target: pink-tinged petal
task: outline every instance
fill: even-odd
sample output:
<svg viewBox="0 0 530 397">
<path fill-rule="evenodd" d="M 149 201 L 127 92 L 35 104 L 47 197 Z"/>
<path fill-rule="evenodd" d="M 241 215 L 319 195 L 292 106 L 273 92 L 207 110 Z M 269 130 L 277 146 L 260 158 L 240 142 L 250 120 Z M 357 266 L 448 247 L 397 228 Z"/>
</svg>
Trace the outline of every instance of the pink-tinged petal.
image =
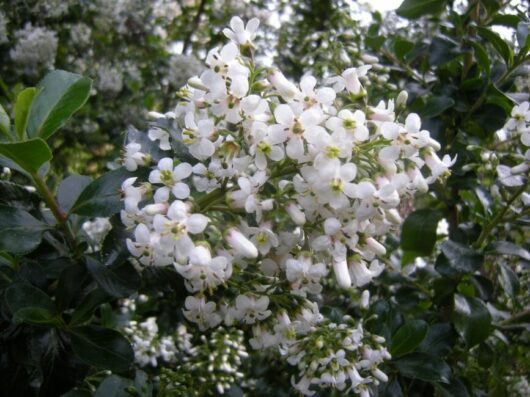
<svg viewBox="0 0 530 397">
<path fill-rule="evenodd" d="M 257 30 L 259 26 L 260 22 L 258 18 L 253 18 L 247 23 L 246 27 L 247 33 L 248 31 L 251 35 L 255 33 Z"/>
<path fill-rule="evenodd" d="M 357 171 L 357 167 L 352 163 L 348 163 L 343 165 L 340 169 L 340 175 L 343 180 L 349 182 L 355 178 Z"/>
<path fill-rule="evenodd" d="M 398 124 L 391 122 L 384 122 L 381 126 L 380 131 L 384 138 L 393 140 L 396 139 L 399 134 L 401 128 Z"/>
<path fill-rule="evenodd" d="M 323 87 L 316 90 L 316 97 L 319 102 L 325 104 L 330 104 L 335 100 L 336 96 L 336 91 L 331 88 L 327 87 Z"/>
<path fill-rule="evenodd" d="M 408 132 L 412 132 L 415 133 L 420 131 L 421 125 L 421 121 L 420 117 L 416 114 L 412 113 L 407 116 L 405 123 L 405 126 Z"/>
<path fill-rule="evenodd" d="M 202 233 L 206 227 L 208 223 L 208 218 L 205 216 L 201 214 L 192 214 L 188 219 L 186 223 L 188 232 L 194 234 Z"/>
<path fill-rule="evenodd" d="M 172 193 L 174 194 L 176 198 L 181 199 L 185 199 L 189 197 L 190 193 L 190 189 L 188 185 L 184 183 L 180 182 L 174 185 L 172 189 Z"/>
<path fill-rule="evenodd" d="M 290 126 L 293 124 L 295 116 L 290 106 L 284 104 L 280 104 L 274 111 L 274 115 L 276 119 L 277 122 L 285 126 Z"/>
<path fill-rule="evenodd" d="M 148 179 L 150 183 L 161 183 L 160 172 L 159 170 L 154 170 L 149 174 L 149 178 Z"/>
<path fill-rule="evenodd" d="M 269 155 L 269 158 L 274 161 L 279 161 L 283 159 L 284 157 L 284 152 L 283 147 L 277 146 L 273 146 Z"/>
<path fill-rule="evenodd" d="M 302 159 L 304 155 L 304 146 L 302 140 L 299 138 L 293 138 L 288 141 L 288 142 L 286 146 L 286 150 L 287 156 L 293 159 Z"/>
<path fill-rule="evenodd" d="M 190 176 L 191 174 L 193 169 L 191 165 L 187 163 L 180 163 L 174 168 L 173 175 L 176 181 L 177 180 L 182 180 Z"/>
<path fill-rule="evenodd" d="M 161 170 L 172 170 L 173 168 L 173 159 L 169 158 L 162 158 L 158 163 L 157 168 Z"/>
<path fill-rule="evenodd" d="M 308 96 L 312 96 L 314 88 L 315 88 L 317 82 L 315 78 L 316 77 L 310 76 L 312 75 L 308 75 L 303 77 L 300 83 L 300 87 L 303 93 Z"/>
<path fill-rule="evenodd" d="M 230 26 L 232 29 L 236 34 L 241 32 L 245 30 L 244 22 L 243 21 L 240 17 L 236 16 L 235 16 L 231 18 L 230 22 Z"/>
</svg>

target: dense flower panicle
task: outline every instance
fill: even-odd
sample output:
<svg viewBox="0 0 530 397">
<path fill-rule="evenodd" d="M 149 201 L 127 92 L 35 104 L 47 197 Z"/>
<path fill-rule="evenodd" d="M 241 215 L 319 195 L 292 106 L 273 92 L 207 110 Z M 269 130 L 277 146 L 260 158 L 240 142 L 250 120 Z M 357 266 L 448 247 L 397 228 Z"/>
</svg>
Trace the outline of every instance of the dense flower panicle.
<svg viewBox="0 0 530 397">
<path fill-rule="evenodd" d="M 342 325 L 331 323 L 323 318 L 315 301 L 328 288 L 350 289 L 366 286 L 384 270 L 387 253 L 383 238 L 398 229 L 401 221 L 399 206 L 403 199 L 428 190 L 428 185 L 447 175 L 455 159 L 435 154 L 440 146 L 421 126 L 420 117 L 413 113 L 403 119 L 397 118 L 393 99 L 382 101 L 372 107 L 365 104 L 366 92 L 361 82 L 371 66 L 351 67 L 329 81 L 330 86 L 322 85 L 312 76 L 306 74 L 298 85 L 290 81 L 277 69 L 267 71 L 253 62 L 253 42 L 258 26 L 257 19 L 246 24 L 236 16 L 224 32 L 231 42 L 209 52 L 206 59 L 208 68 L 179 91 L 182 100 L 174 111 L 164 116 L 178 131 L 151 130 L 148 137 L 163 150 L 178 147 L 177 156 L 151 159 L 138 141 L 126 145 L 124 163 L 128 171 L 153 164 L 147 183 L 130 177 L 122 186 L 125 206 L 121 219 L 135 234 L 126 244 L 138 263 L 145 266 L 174 266 L 191 294 L 185 301 L 184 316 L 203 330 L 220 325 L 246 324 L 253 328 L 254 336 L 249 343 L 256 348 L 276 347 L 301 372 L 292 384 L 304 394 L 312 394 L 318 385 L 368 395 L 368 385 L 386 381 L 386 375 L 376 366 L 389 357 L 380 340 L 365 333 L 361 324 L 347 317 Z M 406 93 L 397 98 L 402 110 Z M 363 307 L 367 306 L 368 297 L 363 293 Z"/>
<path fill-rule="evenodd" d="M 56 33 L 43 27 L 34 27 L 31 23 L 27 23 L 23 29 L 19 29 L 14 33 L 17 45 L 10 51 L 10 55 L 13 61 L 27 69 L 28 73 L 36 72 L 38 66 L 42 66 L 46 68 L 51 68 L 54 66 L 58 43 L 58 39 Z"/>
</svg>

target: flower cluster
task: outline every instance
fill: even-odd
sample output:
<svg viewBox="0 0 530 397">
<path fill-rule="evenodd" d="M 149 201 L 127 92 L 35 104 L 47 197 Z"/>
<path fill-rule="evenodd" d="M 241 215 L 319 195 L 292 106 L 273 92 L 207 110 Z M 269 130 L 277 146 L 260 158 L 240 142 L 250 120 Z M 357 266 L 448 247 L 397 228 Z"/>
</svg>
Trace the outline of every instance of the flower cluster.
<svg viewBox="0 0 530 397">
<path fill-rule="evenodd" d="M 506 123 L 503 129 L 499 131 L 497 135 L 501 141 L 508 141 L 512 144 L 508 154 L 516 164 L 511 166 L 504 164 L 499 164 L 496 168 L 499 180 L 504 186 L 512 187 L 517 186 L 522 186 L 527 179 L 527 174 L 530 167 L 530 102 L 524 102 L 512 108 L 511 116 Z"/>
<path fill-rule="evenodd" d="M 439 144 L 422 127 L 417 114 L 403 115 L 406 93 L 393 100 L 368 107 L 362 79 L 371 66 L 351 67 L 321 86 L 312 75 L 305 75 L 298 84 L 289 81 L 279 70 L 260 67 L 253 62 L 258 22 L 255 18 L 246 24 L 236 16 L 224 32 L 231 42 L 209 52 L 206 59 L 207 69 L 179 91 L 182 100 L 166 118 L 175 128 L 150 130 L 149 137 L 165 154 L 156 159 L 144 142 L 131 142 L 126 145 L 124 163 L 128 170 L 153 165 L 147 181 L 130 178 L 123 182 L 124 208 L 121 221 L 135 233 L 126 243 L 137 263 L 144 266 L 173 266 L 183 278 L 190 295 L 185 301 L 184 316 L 203 330 L 221 325 L 251 325 L 255 336 L 251 343 L 256 348 L 276 347 L 301 369 L 300 378 L 295 384 L 302 393 L 311 394 L 309 386 L 313 384 L 363 392 L 369 384 L 386 378 L 376 366 L 390 356 L 379 347 L 380 339 L 365 335 L 361 324 L 352 327 L 349 318 L 342 325 L 324 321 L 316 303 L 326 286 L 332 289 L 363 288 L 383 271 L 388 257 L 384 239 L 387 234 L 398 230 L 401 220 L 399 206 L 403 199 L 428 190 L 428 185 L 449 174 L 449 167 L 456 161 L 448 156 L 438 157 Z M 330 342 L 329 349 L 312 356 L 316 345 Z M 358 371 L 370 373 L 364 379 Z M 330 280 L 329 273 L 334 273 L 335 283 Z M 178 155 L 172 156 L 169 151 L 172 147 Z"/>
<path fill-rule="evenodd" d="M 27 23 L 23 29 L 18 30 L 14 33 L 17 45 L 10 51 L 10 55 L 13 61 L 21 66 L 29 72 L 34 71 L 37 66 L 43 66 L 50 69 L 54 66 L 58 43 L 58 39 L 56 33 L 43 27 L 34 27 L 31 23 Z"/>
<path fill-rule="evenodd" d="M 199 344 L 194 345 L 190 353 L 183 357 L 182 363 L 173 370 L 163 368 L 160 378 L 160 389 L 169 395 L 188 396 L 186 397 L 222 394 L 229 390 L 232 385 L 242 381 L 244 377 L 240 369 L 243 362 L 248 356 L 244 343 L 243 331 L 237 330 L 230 331 L 220 327 L 208 337 L 201 335 Z"/>
</svg>

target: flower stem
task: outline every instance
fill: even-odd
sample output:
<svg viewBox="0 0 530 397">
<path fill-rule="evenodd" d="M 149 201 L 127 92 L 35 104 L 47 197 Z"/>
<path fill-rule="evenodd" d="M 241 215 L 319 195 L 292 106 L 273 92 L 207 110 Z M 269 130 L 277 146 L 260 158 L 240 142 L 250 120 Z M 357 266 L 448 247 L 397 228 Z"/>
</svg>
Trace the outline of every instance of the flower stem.
<svg viewBox="0 0 530 397">
<path fill-rule="evenodd" d="M 513 202 L 526 190 L 528 184 L 524 183 L 519 189 L 517 189 L 514 193 L 508 200 L 505 205 L 489 223 L 485 225 L 478 239 L 473 245 L 474 248 L 477 249 L 481 248 L 487 238 L 490 234 L 494 227 L 503 220 L 504 216 Z"/>
<path fill-rule="evenodd" d="M 43 179 L 37 173 L 33 173 L 32 176 L 35 185 L 43 200 L 51 211 L 58 223 L 65 233 L 66 237 L 71 248 L 74 250 L 76 246 L 76 237 L 68 221 L 68 217 L 60 208 L 58 203 L 50 190 Z"/>
</svg>

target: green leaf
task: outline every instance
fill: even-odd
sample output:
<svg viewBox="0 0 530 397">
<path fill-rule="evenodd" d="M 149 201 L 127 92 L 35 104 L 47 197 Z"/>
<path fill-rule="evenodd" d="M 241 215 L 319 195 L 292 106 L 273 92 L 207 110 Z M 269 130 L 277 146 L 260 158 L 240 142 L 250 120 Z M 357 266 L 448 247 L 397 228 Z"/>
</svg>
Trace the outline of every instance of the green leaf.
<svg viewBox="0 0 530 397">
<path fill-rule="evenodd" d="M 499 25 L 513 28 L 517 28 L 518 23 L 522 20 L 519 16 L 510 14 L 497 14 L 499 15 L 495 15 L 491 23 L 491 25 Z"/>
<path fill-rule="evenodd" d="M 430 326 L 427 334 L 419 346 L 418 350 L 432 355 L 441 357 L 447 355 L 451 351 L 453 342 L 456 336 L 449 323 L 438 323 Z"/>
<path fill-rule="evenodd" d="M 0 105 L 0 133 L 1 133 L 9 139 L 12 139 L 11 132 L 11 126 L 10 119 L 8 115 L 2 105 Z"/>
<path fill-rule="evenodd" d="M 436 233 L 438 223 L 442 217 L 442 213 L 436 210 L 422 209 L 413 212 L 407 217 L 402 226 L 401 241 L 401 247 L 404 251 L 417 253 L 417 256 L 423 256 L 430 255 L 435 244 L 437 236 Z"/>
<path fill-rule="evenodd" d="M 66 213 L 68 213 L 83 190 L 92 182 L 91 178 L 87 176 L 77 175 L 71 175 L 61 181 L 57 191 L 57 200 L 62 210 Z"/>
<path fill-rule="evenodd" d="M 58 320 L 56 316 L 56 311 L 55 304 L 46 293 L 28 283 L 19 282 L 11 285 L 6 291 L 5 296 L 6 303 L 13 316 L 14 322 L 25 322 L 38 325 L 56 325 Z"/>
<path fill-rule="evenodd" d="M 98 306 L 108 301 L 109 299 L 109 295 L 100 289 L 98 288 L 89 292 L 76 307 L 69 322 L 70 326 L 80 325 L 90 320 L 94 311 L 95 311 Z"/>
<path fill-rule="evenodd" d="M 518 294 L 520 289 L 520 285 L 518 277 L 515 273 L 509 266 L 504 263 L 500 263 L 500 267 L 501 271 L 499 275 L 499 280 L 502 287 L 506 293 L 510 296 L 512 300 L 515 300 Z"/>
<path fill-rule="evenodd" d="M 403 376 L 414 379 L 419 379 L 428 382 L 437 382 L 448 383 L 451 376 L 451 370 L 445 361 L 438 357 L 425 353 L 415 352 L 393 361 L 396 367 Z"/>
<path fill-rule="evenodd" d="M 479 269 L 482 265 L 484 259 L 483 255 L 473 250 L 462 244 L 449 240 L 445 240 L 441 246 L 442 252 L 447 259 L 449 266 L 456 271 L 463 273 L 471 273 Z"/>
<path fill-rule="evenodd" d="M 44 308 L 40 307 L 26 307 L 19 310 L 15 313 L 13 318 L 15 322 L 24 322 L 36 325 L 58 325 L 59 323 L 56 315 L 52 312 Z"/>
<path fill-rule="evenodd" d="M 491 329 L 491 316 L 484 302 L 479 299 L 470 297 L 466 297 L 459 294 L 455 294 L 454 299 L 454 306 L 453 321 L 455 328 L 464 340 L 469 348 L 470 348 L 483 341 L 489 336 Z"/>
<path fill-rule="evenodd" d="M 513 51 L 507 43 L 496 33 L 486 28 L 482 27 L 477 27 L 477 31 L 479 35 L 491 44 L 497 52 L 503 59 L 506 63 L 507 66 L 511 66 L 513 62 Z"/>
<path fill-rule="evenodd" d="M 434 96 L 428 99 L 426 103 L 420 111 L 421 116 L 425 118 L 432 118 L 437 116 L 443 113 L 447 110 L 454 106 L 455 102 L 452 98 L 441 96 Z"/>
<path fill-rule="evenodd" d="M 86 265 L 88 270 L 101 288 L 113 297 L 122 298 L 127 297 L 136 292 L 140 285 L 140 277 L 134 268 L 130 263 L 126 262 L 117 266 L 106 266 L 91 257 L 86 257 Z"/>
<path fill-rule="evenodd" d="M 87 276 L 87 271 L 85 267 L 77 263 L 73 263 L 64 269 L 60 274 L 55 295 L 55 299 L 57 306 L 60 311 L 66 310 L 77 295 L 81 293 L 84 281 L 89 279 Z"/>
<path fill-rule="evenodd" d="M 35 249 L 41 242 L 43 233 L 48 229 L 48 225 L 38 220 L 26 211 L 8 206 L 0 205 L 0 250 L 15 254 L 25 254 Z"/>
<path fill-rule="evenodd" d="M 506 241 L 496 241 L 498 242 L 493 242 L 488 245 L 485 250 L 485 254 L 497 254 L 517 256 L 530 262 L 530 254 L 527 250 L 520 246 L 516 244 Z"/>
<path fill-rule="evenodd" d="M 19 140 L 24 140 L 26 137 L 26 131 L 28 120 L 29 113 L 31 108 L 34 97 L 37 92 L 36 88 L 31 87 L 25 89 L 18 94 L 16 102 L 14 106 L 14 117 L 15 129 L 17 133 Z"/>
<path fill-rule="evenodd" d="M 93 325 L 87 325 L 74 328 L 70 330 L 70 335 L 73 351 L 81 360 L 92 366 L 118 372 L 123 371 L 128 369 L 132 363 L 134 358 L 134 352 L 128 340 L 120 333 L 114 330 Z"/>
<path fill-rule="evenodd" d="M 56 312 L 55 304 L 47 294 L 41 290 L 26 282 L 17 282 L 8 287 L 5 293 L 5 299 L 9 309 L 13 314 L 22 309 L 30 307 L 39 307 L 47 310 L 51 312 Z"/>
<path fill-rule="evenodd" d="M 486 51 L 482 45 L 478 42 L 476 41 L 472 41 L 471 44 L 473 46 L 474 50 L 474 54 L 478 64 L 481 66 L 485 73 L 485 74 L 489 76 L 490 72 L 490 59 Z"/>
<path fill-rule="evenodd" d="M 35 98 L 30 112 L 27 130 L 29 137 L 40 137 L 44 139 L 48 138 L 70 118 L 76 111 L 80 109 L 89 97 L 92 80 L 86 77 L 60 70 L 56 70 L 47 74 L 37 85 L 39 92 Z"/>
<path fill-rule="evenodd" d="M 406 40 L 402 38 L 398 37 L 395 41 L 394 44 L 394 51 L 396 55 L 398 58 L 403 60 L 405 57 L 414 47 L 415 46 L 413 42 Z"/>
<path fill-rule="evenodd" d="M 133 386 L 132 380 L 119 377 L 115 375 L 111 375 L 104 379 L 99 386 L 95 392 L 94 397 L 131 397 L 131 394 L 125 390 Z"/>
<path fill-rule="evenodd" d="M 70 210 L 70 213 L 92 217 L 96 216 L 103 217 L 110 216 L 120 211 L 123 207 L 120 192 L 121 186 L 125 179 L 138 175 L 130 172 L 123 168 L 108 172 L 88 185 L 81 193 L 75 203 Z"/>
<path fill-rule="evenodd" d="M 441 12 L 447 2 L 446 0 L 404 0 L 396 11 L 399 16 L 410 19 L 416 19 L 424 15 L 431 14 L 435 14 Z"/>
<path fill-rule="evenodd" d="M 427 333 L 429 328 L 426 322 L 422 320 L 413 320 L 406 323 L 398 329 L 392 339 L 392 343 L 390 347 L 390 352 L 393 358 L 399 357 L 411 352 L 421 344 Z"/>
<path fill-rule="evenodd" d="M 35 138 L 27 141 L 14 143 L 0 143 L 0 156 L 3 156 L 14 162 L 24 170 L 31 174 L 37 174 L 42 165 L 43 165 L 52 159 L 52 153 L 46 142 L 39 138 Z"/>
</svg>

